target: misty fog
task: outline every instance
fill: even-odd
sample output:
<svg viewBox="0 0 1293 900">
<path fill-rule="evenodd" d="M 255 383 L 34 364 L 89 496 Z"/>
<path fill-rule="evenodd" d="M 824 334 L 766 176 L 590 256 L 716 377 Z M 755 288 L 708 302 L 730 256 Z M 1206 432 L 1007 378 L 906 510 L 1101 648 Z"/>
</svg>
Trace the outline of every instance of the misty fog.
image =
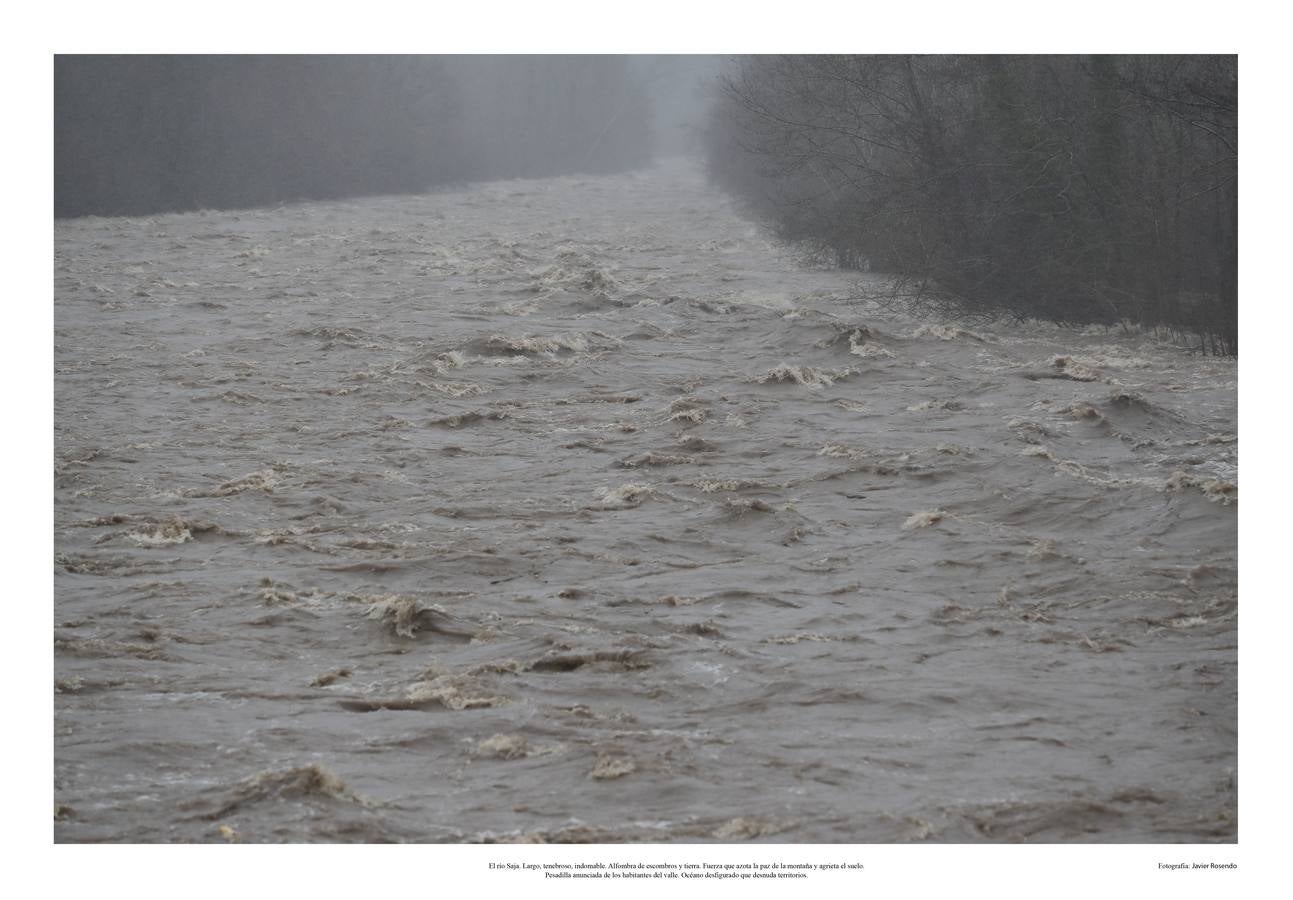
<svg viewBox="0 0 1293 900">
<path fill-rule="evenodd" d="M 66 56 L 55 59 L 54 336 L 54 832 L 57 842 L 856 843 L 1236 844 L 1238 832 L 1237 63 L 1227 56 L 886 56 Z M 580 878 L 647 877 L 586 865 Z"/>
<path fill-rule="evenodd" d="M 55 60 L 56 215 L 136 215 L 154 212 L 249 207 L 300 200 L 429 190 L 433 186 L 488 179 L 620 171 L 645 165 L 654 157 L 694 151 L 718 61 L 708 57 L 518 56 L 61 56 Z"/>
</svg>

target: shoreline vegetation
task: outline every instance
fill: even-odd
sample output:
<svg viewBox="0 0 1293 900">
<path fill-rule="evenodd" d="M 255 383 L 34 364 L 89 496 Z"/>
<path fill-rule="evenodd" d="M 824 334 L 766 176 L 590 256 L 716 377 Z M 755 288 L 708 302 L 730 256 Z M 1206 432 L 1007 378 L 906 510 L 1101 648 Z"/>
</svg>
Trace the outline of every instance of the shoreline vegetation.
<svg viewBox="0 0 1293 900">
<path fill-rule="evenodd" d="M 55 217 L 114 216 L 263 207 L 298 201 L 414 193 L 478 180 L 571 174 L 607 174 L 645 165 L 653 154 L 650 101 L 627 56 L 560 56 L 60 55 L 55 58 Z"/>
<path fill-rule="evenodd" d="M 740 56 L 714 62 L 705 77 L 684 57 L 572 56 L 60 56 L 55 60 L 55 217 L 128 215 L 264 207 L 299 201 L 416 193 L 483 180 L 618 173 L 647 166 L 682 121 L 668 121 L 665 82 L 693 77 L 691 144 L 704 155 L 708 176 L 749 214 L 819 264 L 894 276 L 893 296 L 916 312 L 942 317 L 1036 319 L 1071 325 L 1137 326 L 1206 354 L 1237 356 L 1237 56 L 896 56 L 872 55 Z"/>
<path fill-rule="evenodd" d="M 785 238 L 842 267 L 899 275 L 917 304 L 939 312 L 1038 318 L 1066 324 L 1132 323 L 1182 339 L 1209 354 L 1237 355 L 1237 56 L 843 56 L 749 56 L 734 60 L 723 77 L 706 141 L 709 175 Z"/>
</svg>

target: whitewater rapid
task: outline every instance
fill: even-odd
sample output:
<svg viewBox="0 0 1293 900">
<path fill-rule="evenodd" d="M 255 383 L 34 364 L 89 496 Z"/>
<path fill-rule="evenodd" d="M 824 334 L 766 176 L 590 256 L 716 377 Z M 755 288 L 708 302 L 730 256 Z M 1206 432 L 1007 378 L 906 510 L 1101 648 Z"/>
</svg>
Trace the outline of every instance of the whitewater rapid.
<svg viewBox="0 0 1293 900">
<path fill-rule="evenodd" d="M 425 195 L 300 204 L 269 210 L 59 221 L 55 228 L 55 832 L 57 841 L 1234 841 L 1236 837 L 1237 498 L 1236 365 L 1116 329 L 926 320 L 884 300 L 884 279 L 813 267 L 773 242 L 683 160 L 629 175 L 498 182 Z"/>
</svg>

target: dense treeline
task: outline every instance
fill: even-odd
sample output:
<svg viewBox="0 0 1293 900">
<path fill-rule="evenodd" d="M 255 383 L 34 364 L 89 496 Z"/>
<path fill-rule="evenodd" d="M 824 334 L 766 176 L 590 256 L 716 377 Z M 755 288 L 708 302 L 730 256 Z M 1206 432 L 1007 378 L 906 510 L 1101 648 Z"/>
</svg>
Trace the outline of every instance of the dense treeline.
<svg viewBox="0 0 1293 900">
<path fill-rule="evenodd" d="M 281 56 L 58 56 L 55 62 L 55 215 L 129 215 L 161 211 L 256 206 L 300 199 L 423 191 L 432 185 L 478 178 L 612 171 L 642 164 L 650 156 L 649 102 L 620 57 Z"/>
<path fill-rule="evenodd" d="M 1128 322 L 1190 335 L 1212 353 L 1237 352 L 1237 58 L 1230 56 L 1060 57 L 950 56 L 800 56 L 738 58 L 725 75 L 706 144 L 711 176 L 776 225 L 781 236 L 827 253 L 841 266 L 871 268 L 906 276 L 928 296 L 964 309 L 1073 322 Z"/>
</svg>

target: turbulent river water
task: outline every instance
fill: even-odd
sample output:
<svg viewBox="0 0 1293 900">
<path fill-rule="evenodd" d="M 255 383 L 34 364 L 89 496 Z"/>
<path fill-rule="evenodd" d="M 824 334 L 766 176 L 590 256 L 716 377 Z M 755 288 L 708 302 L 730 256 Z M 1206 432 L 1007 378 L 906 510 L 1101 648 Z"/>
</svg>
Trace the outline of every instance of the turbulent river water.
<svg viewBox="0 0 1293 900">
<path fill-rule="evenodd" d="M 745 220 L 686 162 L 627 175 L 498 182 L 429 195 L 301 204 L 273 210 L 59 221 L 55 229 L 55 838 L 60 841 L 591 841 L 595 842 L 1236 841 L 1237 464 L 1236 365 L 1114 329 L 933 321 L 878 300 L 884 281 L 804 265 Z"/>
</svg>

